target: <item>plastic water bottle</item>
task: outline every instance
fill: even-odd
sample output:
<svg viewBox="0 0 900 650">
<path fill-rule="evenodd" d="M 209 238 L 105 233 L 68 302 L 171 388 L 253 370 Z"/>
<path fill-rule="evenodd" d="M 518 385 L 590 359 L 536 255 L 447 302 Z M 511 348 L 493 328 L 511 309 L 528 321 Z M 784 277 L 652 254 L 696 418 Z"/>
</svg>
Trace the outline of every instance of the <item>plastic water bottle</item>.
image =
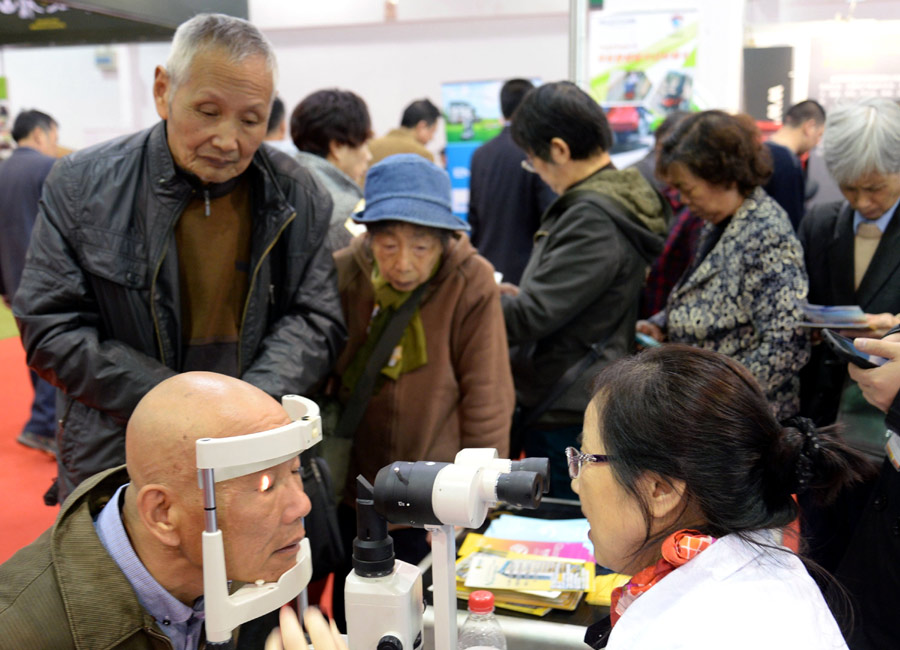
<svg viewBox="0 0 900 650">
<path fill-rule="evenodd" d="M 490 591 L 481 590 L 470 593 L 468 603 L 469 614 L 459 633 L 458 640 L 458 650 L 506 650 L 507 646 L 503 632 L 494 614 L 494 596 Z"/>
</svg>

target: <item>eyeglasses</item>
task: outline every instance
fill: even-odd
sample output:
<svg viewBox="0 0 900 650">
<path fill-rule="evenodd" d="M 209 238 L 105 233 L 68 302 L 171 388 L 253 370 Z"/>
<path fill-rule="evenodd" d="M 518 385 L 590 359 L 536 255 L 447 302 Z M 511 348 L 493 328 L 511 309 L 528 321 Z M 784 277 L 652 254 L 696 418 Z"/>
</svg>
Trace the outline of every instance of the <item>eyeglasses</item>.
<svg viewBox="0 0 900 650">
<path fill-rule="evenodd" d="M 611 456 L 598 454 L 587 454 L 573 447 L 567 447 L 565 451 L 567 459 L 569 475 L 571 479 L 577 479 L 585 465 L 589 463 L 602 463 L 609 462 L 612 458 Z"/>
<path fill-rule="evenodd" d="M 521 167 L 526 171 L 532 173 L 536 173 L 536 170 L 528 158 L 521 160 Z"/>
</svg>

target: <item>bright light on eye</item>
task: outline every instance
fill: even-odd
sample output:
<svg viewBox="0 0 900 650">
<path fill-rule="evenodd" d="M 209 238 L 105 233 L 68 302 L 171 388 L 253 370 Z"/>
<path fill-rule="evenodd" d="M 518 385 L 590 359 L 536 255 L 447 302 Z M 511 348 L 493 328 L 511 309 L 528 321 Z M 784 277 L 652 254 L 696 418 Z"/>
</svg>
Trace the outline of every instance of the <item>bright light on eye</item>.
<svg viewBox="0 0 900 650">
<path fill-rule="evenodd" d="M 266 474 L 262 476 L 260 484 L 260 492 L 264 492 L 268 490 L 271 484 L 270 476 Z"/>
</svg>

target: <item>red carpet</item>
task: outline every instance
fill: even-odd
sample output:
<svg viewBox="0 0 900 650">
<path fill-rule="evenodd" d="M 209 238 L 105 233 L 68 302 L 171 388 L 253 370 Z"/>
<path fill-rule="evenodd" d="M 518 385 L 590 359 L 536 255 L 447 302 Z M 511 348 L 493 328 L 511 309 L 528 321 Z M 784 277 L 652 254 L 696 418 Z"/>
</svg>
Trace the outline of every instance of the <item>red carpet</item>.
<svg viewBox="0 0 900 650">
<path fill-rule="evenodd" d="M 29 416 L 33 394 L 20 340 L 15 337 L 0 340 L 0 493 L 3 497 L 0 503 L 0 563 L 4 562 L 20 548 L 31 542 L 52 524 L 58 511 L 56 507 L 48 507 L 43 504 L 42 497 L 56 475 L 56 461 L 46 454 L 20 445 L 16 439 Z"/>
</svg>

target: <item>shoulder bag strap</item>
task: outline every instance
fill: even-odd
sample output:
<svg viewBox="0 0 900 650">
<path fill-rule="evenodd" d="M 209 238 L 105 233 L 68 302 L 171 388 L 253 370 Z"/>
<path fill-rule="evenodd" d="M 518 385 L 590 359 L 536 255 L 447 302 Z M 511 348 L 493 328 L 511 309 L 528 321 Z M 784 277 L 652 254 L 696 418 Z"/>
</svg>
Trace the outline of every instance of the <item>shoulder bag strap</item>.
<svg viewBox="0 0 900 650">
<path fill-rule="evenodd" d="M 416 289 L 394 314 L 376 344 L 364 370 L 357 382 L 337 425 L 334 436 L 341 438 L 352 438 L 361 421 L 372 395 L 378 375 L 388 361 L 416 310 L 429 283 L 425 282 Z"/>
<path fill-rule="evenodd" d="M 523 412 L 516 425 L 516 429 L 523 430 L 532 424 L 552 406 L 583 374 L 594 363 L 599 359 L 610 338 L 616 333 L 628 314 L 627 310 L 620 318 L 615 325 L 601 341 L 593 343 L 586 354 L 575 364 L 569 367 L 563 375 L 556 381 L 542 401 L 530 410 Z"/>
</svg>

